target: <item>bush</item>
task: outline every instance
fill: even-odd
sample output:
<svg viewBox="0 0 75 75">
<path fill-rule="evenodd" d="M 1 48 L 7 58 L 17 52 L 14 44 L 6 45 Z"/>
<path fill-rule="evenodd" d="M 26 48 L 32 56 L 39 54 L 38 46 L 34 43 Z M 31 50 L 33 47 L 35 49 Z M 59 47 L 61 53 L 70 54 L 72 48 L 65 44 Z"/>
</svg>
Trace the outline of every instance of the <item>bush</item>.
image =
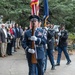
<svg viewBox="0 0 75 75">
<path fill-rule="evenodd" d="M 72 40 L 74 40 L 75 38 L 75 33 L 69 33 L 69 37 L 68 38 Z"/>
</svg>

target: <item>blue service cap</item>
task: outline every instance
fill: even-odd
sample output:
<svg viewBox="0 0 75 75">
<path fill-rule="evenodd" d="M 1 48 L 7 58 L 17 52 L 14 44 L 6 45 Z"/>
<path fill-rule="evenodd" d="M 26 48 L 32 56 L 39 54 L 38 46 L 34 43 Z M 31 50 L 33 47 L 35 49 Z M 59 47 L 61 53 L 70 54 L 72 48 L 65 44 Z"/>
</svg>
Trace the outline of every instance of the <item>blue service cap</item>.
<svg viewBox="0 0 75 75">
<path fill-rule="evenodd" d="M 34 19 L 35 21 L 35 19 L 38 20 L 38 23 L 40 19 L 39 16 L 35 15 L 31 15 L 30 17 L 29 15 L 29 20 L 30 20 Z"/>
</svg>

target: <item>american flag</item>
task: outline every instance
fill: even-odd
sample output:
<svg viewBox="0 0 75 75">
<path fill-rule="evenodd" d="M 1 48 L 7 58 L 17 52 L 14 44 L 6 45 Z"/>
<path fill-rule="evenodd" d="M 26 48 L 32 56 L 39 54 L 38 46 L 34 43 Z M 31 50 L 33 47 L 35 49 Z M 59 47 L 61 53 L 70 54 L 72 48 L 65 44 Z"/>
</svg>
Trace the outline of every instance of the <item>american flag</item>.
<svg viewBox="0 0 75 75">
<path fill-rule="evenodd" d="M 31 14 L 33 15 L 37 15 L 38 17 L 39 13 L 39 0 L 31 0 L 31 1 L 30 5 L 32 9 L 31 10 Z"/>
<path fill-rule="evenodd" d="M 31 15 L 35 15 L 39 16 L 39 0 L 31 0 L 30 6 L 31 8 Z M 30 23 L 30 28 L 32 28 L 31 25 Z"/>
</svg>

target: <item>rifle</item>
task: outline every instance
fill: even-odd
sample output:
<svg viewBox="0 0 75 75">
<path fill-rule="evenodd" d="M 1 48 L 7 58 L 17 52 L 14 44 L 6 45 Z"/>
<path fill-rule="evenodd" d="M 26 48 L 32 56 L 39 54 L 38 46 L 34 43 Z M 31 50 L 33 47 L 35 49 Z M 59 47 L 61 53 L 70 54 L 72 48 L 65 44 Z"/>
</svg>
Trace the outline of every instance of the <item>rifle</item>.
<svg viewBox="0 0 75 75">
<path fill-rule="evenodd" d="M 56 47 L 57 47 L 59 43 L 59 39 L 61 37 L 58 36 L 58 32 L 56 32 L 55 36 L 55 40 L 57 39 L 58 41 L 55 41 L 55 46 Z M 60 31 L 59 30 L 59 32 L 60 32 Z"/>
<path fill-rule="evenodd" d="M 36 57 L 36 53 L 34 53 L 33 55 L 32 53 L 31 62 L 35 64 L 37 63 Z M 34 34 L 35 28 L 34 24 L 34 20 L 32 23 L 32 37 Z M 32 43 L 31 48 L 34 49 L 35 48 L 35 44 L 33 40 Z"/>
<path fill-rule="evenodd" d="M 59 41 L 59 38 L 58 33 L 55 33 L 55 40 L 57 39 L 58 41 L 55 41 L 55 48 L 56 46 L 57 48 Z"/>
</svg>

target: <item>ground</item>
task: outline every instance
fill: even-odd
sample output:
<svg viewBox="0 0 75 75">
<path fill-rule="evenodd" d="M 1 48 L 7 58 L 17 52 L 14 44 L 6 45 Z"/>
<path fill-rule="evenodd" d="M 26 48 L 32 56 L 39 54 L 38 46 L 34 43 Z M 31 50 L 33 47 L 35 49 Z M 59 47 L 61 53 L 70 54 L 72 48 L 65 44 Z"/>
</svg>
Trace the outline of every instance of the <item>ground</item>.
<svg viewBox="0 0 75 75">
<path fill-rule="evenodd" d="M 13 54 L 12 56 L 8 56 L 4 58 L 0 57 L 0 75 L 28 75 L 28 66 L 27 61 L 25 55 L 25 53 L 23 49 L 18 49 L 20 50 L 16 50 L 18 51 L 14 53 Z M 55 68 L 57 69 L 53 71 L 51 69 L 51 65 L 48 59 L 47 68 L 47 69 L 45 73 L 45 75 L 75 75 L 75 52 L 74 52 L 72 53 L 71 53 L 70 57 L 72 61 L 73 62 L 69 65 L 66 65 L 66 61 L 67 62 L 64 56 L 62 55 L 61 65 Z M 55 56 L 57 53 L 56 51 Z M 55 61 L 56 63 L 56 60 Z"/>
</svg>

